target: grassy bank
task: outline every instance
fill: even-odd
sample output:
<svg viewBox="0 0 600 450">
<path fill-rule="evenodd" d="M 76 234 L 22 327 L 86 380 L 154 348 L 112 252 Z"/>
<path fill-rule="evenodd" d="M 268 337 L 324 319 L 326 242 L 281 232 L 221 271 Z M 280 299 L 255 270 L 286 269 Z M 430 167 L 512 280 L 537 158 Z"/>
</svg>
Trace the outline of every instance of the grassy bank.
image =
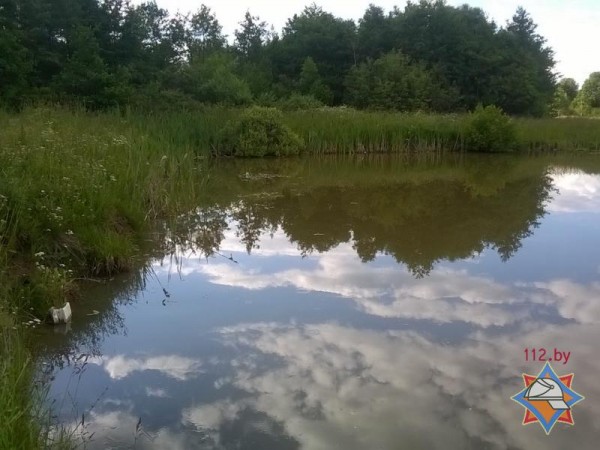
<svg viewBox="0 0 600 450">
<path fill-rule="evenodd" d="M 190 148 L 168 139 L 154 139 L 118 114 L 95 115 L 77 111 L 33 109 L 17 115 L 0 113 L 0 350 L 2 359 L 0 369 L 0 448 L 37 448 L 44 443 L 49 424 L 39 421 L 40 394 L 30 390 L 33 370 L 24 341 L 26 330 L 23 324 L 35 318 L 42 319 L 49 306 L 62 304 L 67 299 L 77 296 L 77 279 L 110 274 L 133 267 L 145 244 L 155 218 L 171 217 L 191 207 L 194 197 L 202 188 L 204 176 Z"/>
<path fill-rule="evenodd" d="M 468 151 L 466 143 L 470 121 L 470 115 L 407 114 L 387 112 L 367 112 L 344 108 L 326 108 L 314 110 L 286 111 L 282 120 L 304 140 L 307 153 L 321 154 L 427 150 Z M 237 118 L 241 110 L 218 108 L 211 108 L 201 112 L 176 112 L 145 115 L 130 115 L 129 120 L 137 127 L 157 141 L 189 148 L 202 155 L 209 155 L 218 140 L 219 131 L 227 121 Z M 596 119 L 571 117 L 560 119 L 513 118 L 517 141 L 516 149 L 523 151 L 600 151 L 600 123 Z"/>
</svg>

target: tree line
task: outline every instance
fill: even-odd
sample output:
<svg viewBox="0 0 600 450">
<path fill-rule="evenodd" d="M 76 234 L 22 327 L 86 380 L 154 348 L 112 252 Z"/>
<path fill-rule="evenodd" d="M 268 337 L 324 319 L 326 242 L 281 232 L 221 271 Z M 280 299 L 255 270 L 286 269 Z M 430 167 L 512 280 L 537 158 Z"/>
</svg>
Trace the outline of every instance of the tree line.
<svg viewBox="0 0 600 450">
<path fill-rule="evenodd" d="M 247 11 L 230 40 L 212 10 L 204 4 L 194 13 L 173 15 L 151 2 L 134 5 L 125 0 L 0 0 L 0 105 L 17 108 L 28 102 L 84 103 L 87 108 L 107 108 L 128 105 L 151 108 L 172 105 L 184 107 L 198 103 L 237 105 L 256 104 L 269 105 L 285 102 L 292 105 L 348 105 L 352 107 L 406 111 L 469 111 L 479 103 L 497 105 L 509 114 L 538 116 L 557 111 L 575 100 L 571 86 L 557 83 L 554 55 L 529 14 L 520 7 L 504 26 L 498 26 L 480 9 L 465 5 L 456 8 L 440 0 L 422 0 L 388 12 L 371 4 L 358 22 L 339 18 L 313 4 L 289 19 L 280 34 Z"/>
</svg>

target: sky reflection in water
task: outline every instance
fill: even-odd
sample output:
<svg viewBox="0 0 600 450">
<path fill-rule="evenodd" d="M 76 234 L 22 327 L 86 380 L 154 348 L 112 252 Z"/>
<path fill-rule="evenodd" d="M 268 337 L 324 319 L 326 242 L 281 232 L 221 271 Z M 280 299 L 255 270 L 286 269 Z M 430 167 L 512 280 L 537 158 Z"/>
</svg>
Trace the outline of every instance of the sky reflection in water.
<svg viewBox="0 0 600 450">
<path fill-rule="evenodd" d="M 105 330 L 90 323 L 77 325 L 67 338 L 52 338 L 47 346 L 56 354 L 87 352 L 91 357 L 56 370 L 51 395 L 58 400 L 60 419 L 75 426 L 85 412 L 85 433 L 95 433 L 88 448 L 134 448 L 361 449 L 477 449 L 596 448 L 600 427 L 599 343 L 600 327 L 600 176 L 586 162 L 572 168 L 546 161 L 522 160 L 403 165 L 401 178 L 384 178 L 399 168 L 356 162 L 334 162 L 335 167 L 349 165 L 348 173 L 319 178 L 333 169 L 314 162 L 288 171 L 280 178 L 239 179 L 237 173 L 271 173 L 268 168 L 223 167 L 215 169 L 241 185 L 200 207 L 184 241 L 170 235 L 179 262 L 167 257 L 155 261 L 142 290 L 127 295 L 97 287 L 95 308 L 120 319 L 119 325 Z M 525 347 L 557 348 L 573 353 L 568 365 L 554 365 L 559 374 L 575 372 L 575 388 L 587 398 L 574 409 L 575 427 L 559 424 L 548 438 L 538 425 L 521 426 L 523 410 L 509 398 L 521 389 L 521 372 L 537 373 L 543 364 L 524 361 Z M 372 170 L 385 174 L 379 183 L 365 182 L 353 170 Z M 83 315 L 87 306 L 81 303 L 74 315 Z"/>
</svg>

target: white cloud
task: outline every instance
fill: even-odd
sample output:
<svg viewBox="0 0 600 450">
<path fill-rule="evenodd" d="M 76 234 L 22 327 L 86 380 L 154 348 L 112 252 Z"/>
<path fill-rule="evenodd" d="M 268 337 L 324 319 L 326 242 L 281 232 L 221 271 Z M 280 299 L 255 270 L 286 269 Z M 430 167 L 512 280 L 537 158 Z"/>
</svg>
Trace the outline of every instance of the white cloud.
<svg viewBox="0 0 600 450">
<path fill-rule="evenodd" d="M 144 358 L 135 358 L 122 355 L 90 359 L 89 363 L 100 365 L 109 375 L 113 379 L 118 380 L 124 378 L 137 371 L 157 371 L 169 377 L 182 381 L 198 375 L 201 371 L 201 362 L 196 359 L 173 355 L 155 356 Z"/>
<path fill-rule="evenodd" d="M 600 297 L 600 287 L 593 283 L 587 286 L 568 281 L 500 283 L 489 277 L 471 275 L 467 271 L 440 267 L 424 279 L 416 279 L 406 270 L 398 266 L 386 267 L 363 264 L 355 254 L 350 244 L 341 244 L 326 253 L 312 256 L 316 263 L 312 267 L 262 271 L 254 267 L 248 268 L 242 265 L 224 264 L 198 265 L 194 269 L 206 275 L 212 283 L 254 290 L 286 286 L 302 291 L 323 292 L 334 294 L 353 301 L 357 308 L 368 314 L 384 317 L 431 320 L 439 323 L 462 322 L 472 323 L 482 327 L 501 326 L 525 320 L 536 321 L 538 305 L 555 308 L 558 314 L 567 319 L 575 319 L 583 323 L 596 323 L 600 321 L 600 307 L 586 300 L 595 295 Z"/>
<path fill-rule="evenodd" d="M 239 419 L 240 410 L 251 408 L 270 416 L 272 420 L 283 424 L 286 433 L 300 443 L 301 448 L 309 450 L 336 448 L 354 449 L 373 448 L 392 448 L 400 441 L 412 448 L 469 448 L 482 441 L 492 448 L 537 448 L 560 449 L 567 447 L 572 437 L 565 433 L 555 433 L 550 441 L 539 429 L 523 428 L 521 424 L 522 410 L 509 398 L 521 388 L 521 371 L 536 372 L 538 364 L 525 364 L 523 354 L 524 346 L 560 344 L 561 349 L 584 355 L 594 354 L 593 343 L 600 339 L 600 329 L 594 325 L 547 326 L 502 337 L 488 337 L 480 333 L 456 347 L 440 345 L 411 332 L 360 330 L 333 324 L 290 327 L 274 324 L 258 323 L 225 328 L 222 332 L 223 340 L 239 346 L 244 355 L 234 366 L 233 384 L 249 395 L 237 403 L 227 399 L 186 408 L 182 419 L 210 432 L 217 441 L 221 424 Z M 555 366 L 559 373 L 576 372 L 576 388 L 589 397 L 600 396 L 600 386 L 595 382 L 600 363 L 597 359 L 580 357 L 571 361 L 568 368 Z M 595 448 L 596 429 L 592 422 L 599 408 L 594 402 L 583 402 L 574 413 L 579 425 L 577 437 L 578 448 Z M 244 356 L 251 359 L 255 353 L 274 355 L 283 362 L 266 371 L 251 362 L 244 364 Z"/>
<path fill-rule="evenodd" d="M 551 176 L 553 181 L 553 185 L 559 190 L 558 195 L 548 204 L 547 209 L 553 212 L 591 212 L 600 213 L 600 178 L 596 175 L 592 175 L 577 171 L 555 171 Z"/>
<path fill-rule="evenodd" d="M 169 396 L 166 390 L 159 388 L 146 387 L 146 395 L 149 397 L 164 398 L 168 398 Z"/>
</svg>

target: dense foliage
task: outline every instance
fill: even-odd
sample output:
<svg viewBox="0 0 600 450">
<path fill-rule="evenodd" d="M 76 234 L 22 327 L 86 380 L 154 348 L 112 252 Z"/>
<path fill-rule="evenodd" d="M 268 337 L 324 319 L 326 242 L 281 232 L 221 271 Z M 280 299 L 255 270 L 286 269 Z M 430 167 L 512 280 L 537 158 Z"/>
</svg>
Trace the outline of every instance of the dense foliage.
<svg viewBox="0 0 600 450">
<path fill-rule="evenodd" d="M 236 120 L 229 122 L 222 130 L 216 150 L 219 155 L 246 157 L 283 156 L 298 154 L 304 145 L 302 139 L 283 123 L 283 114 L 276 108 L 254 107 L 247 110 Z"/>
<path fill-rule="evenodd" d="M 334 16 L 313 4 L 288 20 L 280 35 L 264 22 L 247 12 L 230 40 L 223 34 L 221 25 L 209 8 L 203 5 L 194 13 L 173 15 L 151 2 L 137 4 L 122 0 L 0 0 L 0 103 L 6 107 L 19 108 L 25 103 L 45 101 L 82 104 L 94 109 L 130 105 L 154 108 L 167 105 L 179 107 L 202 103 L 238 105 L 267 104 L 297 95 L 306 95 L 328 105 L 350 104 L 360 108 L 441 111 L 470 111 L 479 103 L 497 105 L 509 114 L 542 115 L 554 109 L 556 87 L 553 53 L 536 30 L 536 26 L 527 12 L 520 7 L 512 19 L 501 27 L 489 20 L 481 9 L 468 6 L 453 7 L 440 0 L 409 2 L 403 10 L 396 8 L 388 12 L 372 4 L 357 23 Z"/>
<path fill-rule="evenodd" d="M 584 83 L 574 99 L 572 104 L 575 110 L 581 114 L 586 115 L 600 115 L 600 72 L 593 72 Z"/>
<path fill-rule="evenodd" d="M 509 151 L 514 149 L 517 142 L 516 133 L 516 129 L 510 118 L 503 113 L 500 109 L 494 106 L 482 107 L 480 104 L 471 115 L 470 121 L 465 134 L 466 148 L 471 151 L 488 152 L 492 152 Z"/>
</svg>

